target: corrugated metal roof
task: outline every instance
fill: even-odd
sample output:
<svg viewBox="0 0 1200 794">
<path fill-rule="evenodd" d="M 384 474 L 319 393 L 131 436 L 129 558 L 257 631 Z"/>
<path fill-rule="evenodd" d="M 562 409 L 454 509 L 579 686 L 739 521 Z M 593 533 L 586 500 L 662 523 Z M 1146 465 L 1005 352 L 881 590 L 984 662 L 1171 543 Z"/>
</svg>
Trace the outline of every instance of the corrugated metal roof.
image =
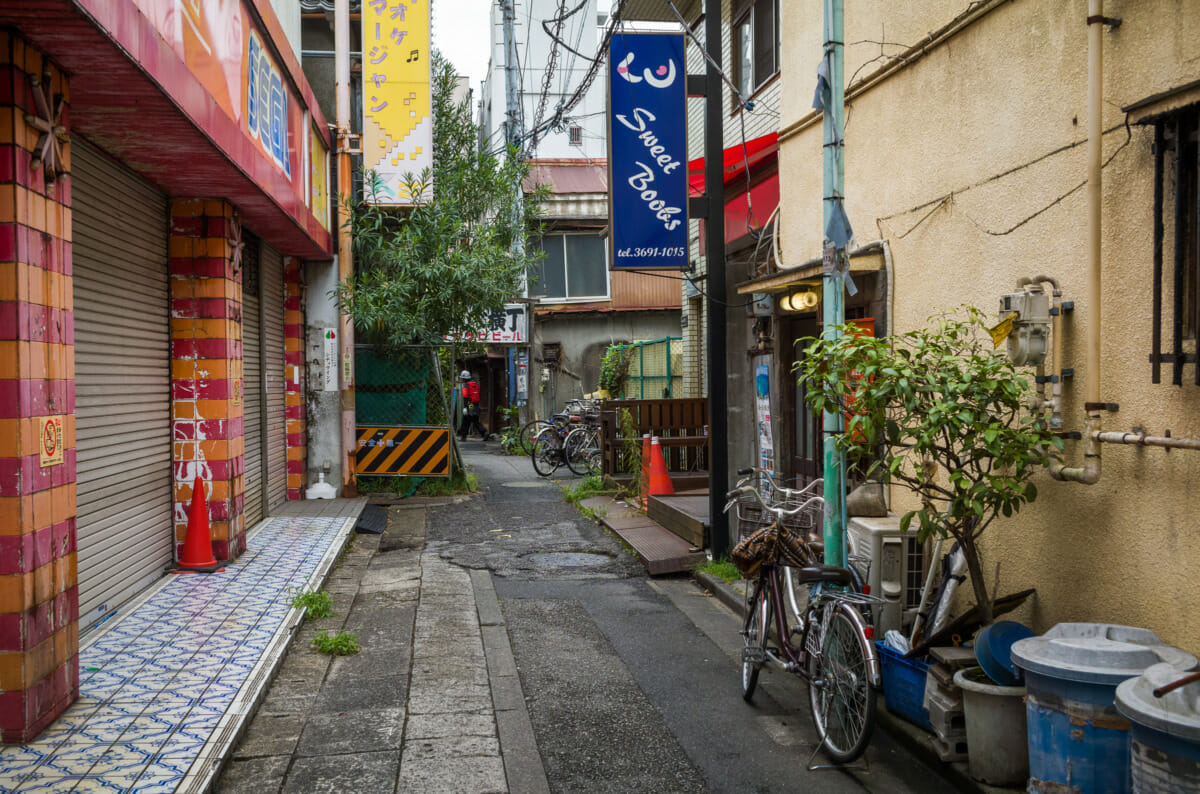
<svg viewBox="0 0 1200 794">
<path fill-rule="evenodd" d="M 553 194 L 583 193 L 607 193 L 607 160 L 532 160 L 531 169 L 523 184 L 525 190 L 530 191 L 539 185 L 547 185 Z"/>
</svg>

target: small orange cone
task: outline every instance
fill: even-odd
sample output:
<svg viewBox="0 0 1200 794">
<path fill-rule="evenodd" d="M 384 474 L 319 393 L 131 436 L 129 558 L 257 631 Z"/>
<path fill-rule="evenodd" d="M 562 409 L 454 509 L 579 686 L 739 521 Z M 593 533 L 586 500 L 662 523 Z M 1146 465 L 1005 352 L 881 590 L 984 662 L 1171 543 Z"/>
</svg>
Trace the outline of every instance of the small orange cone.
<svg viewBox="0 0 1200 794">
<path fill-rule="evenodd" d="M 673 495 L 674 491 L 667 468 L 658 437 L 653 437 L 652 440 L 649 485 L 648 494 L 653 495 Z"/>
<path fill-rule="evenodd" d="M 217 567 L 218 563 L 213 554 L 204 484 L 201 477 L 197 476 L 193 488 L 193 496 L 189 510 L 188 523 L 183 546 L 178 563 L 179 567 L 196 569 Z"/>
</svg>

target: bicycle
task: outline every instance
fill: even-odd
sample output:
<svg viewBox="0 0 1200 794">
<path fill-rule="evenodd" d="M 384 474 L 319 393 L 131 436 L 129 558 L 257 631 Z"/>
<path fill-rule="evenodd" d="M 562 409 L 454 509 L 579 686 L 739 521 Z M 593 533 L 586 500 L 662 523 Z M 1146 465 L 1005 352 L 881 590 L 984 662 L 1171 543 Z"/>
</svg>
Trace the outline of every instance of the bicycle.
<svg viewBox="0 0 1200 794">
<path fill-rule="evenodd" d="M 582 452 L 578 453 L 580 470 L 576 470 L 568 460 L 566 440 L 574 428 L 595 425 L 598 433 L 599 419 L 598 401 L 582 400 L 567 400 L 566 406 L 567 410 L 553 415 L 550 421 L 539 420 L 529 423 L 526 427 L 538 422 L 543 423 L 533 440 L 530 454 L 535 471 L 541 476 L 550 477 L 561 465 L 567 465 L 573 473 L 580 474 L 585 464 Z M 598 435 L 595 447 L 599 446 Z"/>
<path fill-rule="evenodd" d="M 738 506 L 739 530 L 753 529 L 738 546 L 761 544 L 763 552 L 749 574 L 754 577 L 743 627 L 742 684 L 743 699 L 751 703 L 761 669 L 769 663 L 808 682 L 811 714 L 821 740 L 816 751 L 823 747 L 836 764 L 849 764 L 864 753 L 874 728 L 876 704 L 875 691 L 881 684 L 880 666 L 871 638 L 873 632 L 864 618 L 863 609 L 880 600 L 862 592 L 861 580 L 853 569 L 823 565 L 823 547 L 811 531 L 802 535 L 804 525 L 815 531 L 816 515 L 823 513 L 824 499 L 806 492 L 778 487 L 762 470 L 744 470 L 738 473 L 766 475 L 763 486 L 772 500 L 791 504 L 806 496 L 797 507 L 776 506 L 743 479 L 727 496 L 727 510 Z M 790 625 L 784 606 L 784 586 L 796 624 Z M 796 586 L 808 589 L 803 609 L 796 600 Z"/>
<path fill-rule="evenodd" d="M 584 414 L 583 423 L 570 431 L 565 438 L 563 446 L 565 462 L 571 472 L 579 476 L 600 474 L 602 467 L 602 460 L 600 456 L 600 435 L 599 412 Z"/>
<path fill-rule="evenodd" d="M 563 447 L 565 438 L 570 429 L 569 419 L 566 414 L 556 414 L 550 424 L 539 431 L 534 440 L 531 453 L 531 459 L 534 470 L 540 477 L 549 477 L 561 466 L 566 463 Z"/>
</svg>

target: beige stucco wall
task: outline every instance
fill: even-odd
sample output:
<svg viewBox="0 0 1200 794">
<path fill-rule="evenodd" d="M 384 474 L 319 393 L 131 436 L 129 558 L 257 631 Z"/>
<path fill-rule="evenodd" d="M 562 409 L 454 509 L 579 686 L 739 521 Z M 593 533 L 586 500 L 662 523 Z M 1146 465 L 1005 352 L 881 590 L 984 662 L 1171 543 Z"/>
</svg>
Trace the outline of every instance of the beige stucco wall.
<svg viewBox="0 0 1200 794">
<path fill-rule="evenodd" d="M 1070 191 L 1086 179 L 1087 9 L 1084 0 L 1015 0 L 1002 4 L 850 102 L 846 135 L 846 205 L 859 243 L 885 237 L 891 246 L 895 266 L 894 329 L 910 330 L 938 308 L 970 303 L 995 313 L 999 295 L 1013 290 L 1017 277 L 1042 273 L 1056 277 L 1077 308 L 1065 324 L 1063 366 L 1075 368 L 1076 378 L 1063 394 L 1067 428 L 1082 431 L 1083 337 L 1095 314 L 1085 298 L 1086 190 Z M 1200 514 L 1200 453 L 1104 446 L 1102 480 L 1092 487 L 1038 477 L 1039 500 L 1014 519 L 1000 520 L 988 531 L 985 568 L 992 574 L 999 563 L 1001 593 L 1036 586 L 1036 600 L 1013 615 L 1042 630 L 1059 621 L 1082 620 L 1140 625 L 1193 652 L 1200 651 Z M 1109 1 L 1105 13 L 1124 18 L 1119 29 L 1104 34 L 1105 115 L 1103 208 L 1102 399 L 1120 404 L 1120 412 L 1105 419 L 1105 429 L 1128 430 L 1139 425 L 1151 433 L 1200 438 L 1200 387 L 1150 384 L 1153 161 L 1150 127 L 1124 128 L 1121 107 L 1200 77 L 1200 0 Z M 783 2 L 784 77 L 781 161 L 783 251 L 795 264 L 821 251 L 821 124 L 797 124 L 809 114 L 814 66 L 820 58 L 821 1 Z M 924 0 L 900 5 L 846 0 L 847 73 L 864 77 L 879 67 L 880 39 L 910 46 L 968 8 L 964 0 Z M 1079 443 L 1067 442 L 1068 463 L 1081 463 Z M 1047 206 L 1043 213 L 1008 234 L 1000 234 Z M 1171 281 L 1169 240 L 1164 280 Z M 884 54 L 900 53 L 904 47 L 883 45 Z M 1194 375 L 1190 363 L 1184 371 L 1185 385 Z M 898 509 L 910 503 L 896 493 Z"/>
</svg>

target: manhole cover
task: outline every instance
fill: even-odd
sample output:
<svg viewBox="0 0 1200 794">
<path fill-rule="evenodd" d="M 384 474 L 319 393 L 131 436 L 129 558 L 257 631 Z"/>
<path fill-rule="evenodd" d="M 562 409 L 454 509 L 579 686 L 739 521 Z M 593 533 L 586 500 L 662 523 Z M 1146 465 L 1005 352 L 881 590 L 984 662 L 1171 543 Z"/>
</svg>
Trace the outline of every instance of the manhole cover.
<svg viewBox="0 0 1200 794">
<path fill-rule="evenodd" d="M 517 488 L 537 488 L 544 487 L 549 483 L 545 483 L 536 481 L 516 481 L 512 482 L 501 483 L 503 487 Z"/>
<path fill-rule="evenodd" d="M 578 552 L 553 552 L 554 553 L 531 554 L 528 558 L 538 566 L 551 567 L 583 567 L 607 564 L 611 559 L 605 554 Z"/>
</svg>

